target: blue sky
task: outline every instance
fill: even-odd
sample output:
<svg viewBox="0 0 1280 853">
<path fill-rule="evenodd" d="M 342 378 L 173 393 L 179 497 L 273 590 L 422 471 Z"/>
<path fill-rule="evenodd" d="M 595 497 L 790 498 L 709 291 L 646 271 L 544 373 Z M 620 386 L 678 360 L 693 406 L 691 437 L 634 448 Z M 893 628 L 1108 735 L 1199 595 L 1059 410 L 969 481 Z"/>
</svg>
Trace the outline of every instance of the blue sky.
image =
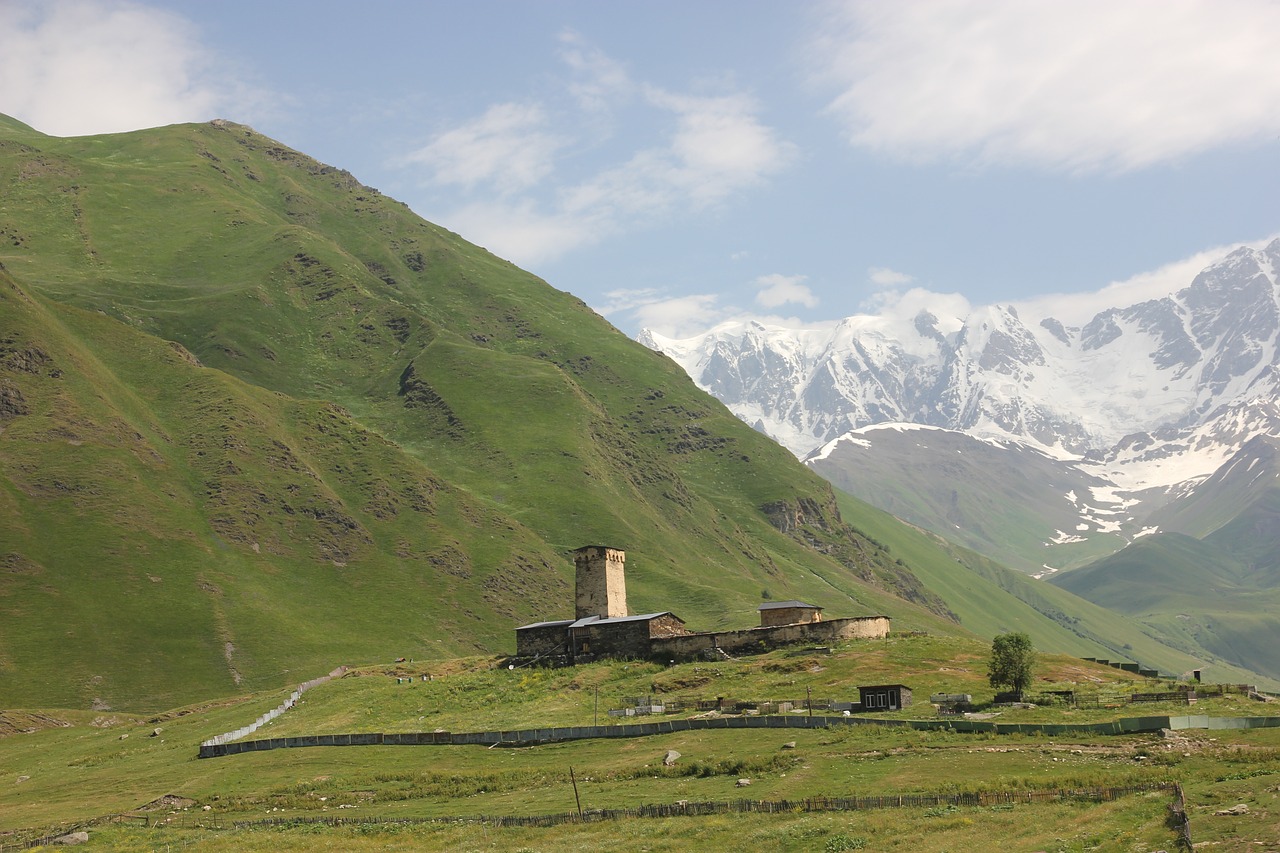
<svg viewBox="0 0 1280 853">
<path fill-rule="evenodd" d="M 1116 281 L 1160 282 L 1162 269 L 1182 274 L 1217 249 L 1280 234 L 1280 5 L 1266 0 L 926 0 L 786 3 L 745 0 L 475 0 L 447 2 L 0 0 L 0 109 L 53 136 L 113 132 L 219 117 L 238 121 L 353 174 L 435 221 L 577 295 L 629 334 L 647 325 L 669 336 L 689 335 L 728 318 L 752 316 L 808 325 L 881 308 L 901 298 L 979 304 L 1099 290 Z"/>
</svg>

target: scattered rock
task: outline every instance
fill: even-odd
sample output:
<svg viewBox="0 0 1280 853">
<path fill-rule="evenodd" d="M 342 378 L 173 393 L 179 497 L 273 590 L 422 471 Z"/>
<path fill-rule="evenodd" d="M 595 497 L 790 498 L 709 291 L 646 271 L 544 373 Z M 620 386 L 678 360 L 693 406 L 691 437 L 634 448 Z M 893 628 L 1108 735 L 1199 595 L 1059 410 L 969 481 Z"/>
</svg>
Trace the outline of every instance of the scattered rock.
<svg viewBox="0 0 1280 853">
<path fill-rule="evenodd" d="M 663 760 L 663 764 L 669 767 L 674 766 L 677 760 L 681 757 L 681 753 L 675 750 L 669 750 Z"/>
<path fill-rule="evenodd" d="M 752 784 L 752 780 L 748 778 L 740 778 L 735 782 L 735 787 L 740 788 L 749 786 Z"/>
<path fill-rule="evenodd" d="M 89 838 L 88 832 L 84 831 L 78 831 L 59 836 L 53 839 L 53 843 L 59 845 L 75 845 L 88 842 Z"/>
<path fill-rule="evenodd" d="M 31 776 L 27 775 L 21 775 L 16 778 L 15 784 L 20 784 L 29 780 Z"/>
<path fill-rule="evenodd" d="M 149 737 L 157 737 L 161 734 L 163 730 L 161 727 L 154 728 Z"/>
<path fill-rule="evenodd" d="M 196 804 L 195 800 L 175 794 L 167 794 L 142 806 L 137 810 L 144 811 L 167 811 L 174 812 L 180 809 L 184 810 Z"/>
<path fill-rule="evenodd" d="M 781 748 L 784 749 L 795 749 L 797 745 L 796 741 L 791 741 L 783 744 Z"/>
<path fill-rule="evenodd" d="M 1241 803 L 1227 809 L 1219 810 L 1214 812 L 1215 816 L 1234 816 L 1248 814 L 1249 810 L 1247 804 Z"/>
<path fill-rule="evenodd" d="M 128 733 L 124 733 L 119 736 L 118 739 L 122 741 L 128 738 L 129 734 Z"/>
</svg>

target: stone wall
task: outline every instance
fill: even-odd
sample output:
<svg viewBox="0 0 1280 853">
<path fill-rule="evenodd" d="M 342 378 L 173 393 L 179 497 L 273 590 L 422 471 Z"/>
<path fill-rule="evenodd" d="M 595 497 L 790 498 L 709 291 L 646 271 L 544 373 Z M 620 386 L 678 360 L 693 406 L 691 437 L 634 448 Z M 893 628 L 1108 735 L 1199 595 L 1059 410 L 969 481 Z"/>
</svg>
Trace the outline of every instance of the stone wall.
<svg viewBox="0 0 1280 853">
<path fill-rule="evenodd" d="M 776 607 L 759 610 L 761 627 L 769 627 L 800 623 L 810 623 L 822 620 L 821 610 L 811 607 Z"/>
<path fill-rule="evenodd" d="M 575 587 L 575 618 L 579 619 L 591 616 L 606 618 L 626 617 L 628 610 L 625 583 L 625 554 L 622 550 L 601 546 L 585 546 L 574 551 L 576 580 Z"/>
<path fill-rule="evenodd" d="M 827 643 L 847 639 L 877 639 L 887 637 L 890 629 L 890 619 L 883 616 L 874 616 L 825 620 L 816 622 L 764 627 L 733 631 L 697 633 L 671 637 L 655 637 L 649 642 L 651 655 L 657 659 L 682 660 L 700 657 L 712 649 L 719 649 L 725 652 L 751 653 L 793 643 Z"/>
<path fill-rule="evenodd" d="M 624 658 L 645 658 L 649 656 L 650 634 L 650 622 L 643 620 L 607 623 L 601 625 L 590 623 L 580 628 L 573 629 L 574 636 L 573 643 L 575 656 L 586 655 L 597 657 Z"/>
<path fill-rule="evenodd" d="M 518 629 L 516 633 L 517 657 L 535 658 L 550 655 L 563 655 L 567 653 L 568 630 L 567 624 L 559 624 Z"/>
<path fill-rule="evenodd" d="M 711 719 L 675 719 L 630 725 L 570 727 L 463 733 L 438 732 L 384 734 L 380 733 L 320 735 L 200 745 L 198 758 L 209 758 L 284 748 L 328 746 L 439 745 L 524 745 L 592 738 L 644 737 L 681 731 L 778 728 L 827 728 L 842 725 L 878 725 L 926 731 L 945 731 L 1009 735 L 1064 736 L 1116 735 L 1187 729 L 1247 729 L 1280 726 L 1280 717 L 1223 718 L 1200 716 L 1127 718 L 1103 723 L 1081 724 L 1004 723 L 951 718 L 920 720 L 848 716 L 829 717 L 792 714 L 779 716 L 720 717 Z"/>
</svg>

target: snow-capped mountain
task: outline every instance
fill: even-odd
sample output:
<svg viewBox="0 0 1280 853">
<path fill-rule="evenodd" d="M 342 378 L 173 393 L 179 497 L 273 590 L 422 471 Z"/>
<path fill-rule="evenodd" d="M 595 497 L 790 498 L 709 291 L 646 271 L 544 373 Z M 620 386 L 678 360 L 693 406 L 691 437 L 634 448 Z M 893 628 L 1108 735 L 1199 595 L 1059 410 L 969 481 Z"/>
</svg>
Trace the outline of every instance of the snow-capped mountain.
<svg viewBox="0 0 1280 853">
<path fill-rule="evenodd" d="M 1240 248 L 1206 269 L 1184 287 L 1164 297 L 1100 310 L 1084 325 L 1069 325 L 1051 316 L 1034 316 L 1014 305 L 983 306 L 962 317 L 940 316 L 924 309 L 907 318 L 859 315 L 818 330 L 791 330 L 750 321 L 726 323 L 699 337 L 674 341 L 646 329 L 639 340 L 673 358 L 740 417 L 778 440 L 802 458 L 839 436 L 865 426 L 896 421 L 956 429 L 976 437 L 1024 442 L 1056 456 L 1134 461 L 1151 455 L 1152 443 L 1180 443 L 1182 431 L 1205 427 L 1228 411 L 1247 410 L 1249 401 L 1275 399 L 1277 384 L 1277 337 L 1280 332 L 1280 239 L 1261 249 Z M 1149 471 L 1131 485 L 1171 485 L 1174 481 Z"/>
<path fill-rule="evenodd" d="M 1031 531 L 1018 562 L 1027 572 L 1054 566 L 1054 549 L 1094 557 L 1158 529 L 1145 521 L 1159 507 L 1184 499 L 1257 435 L 1280 436 L 1280 238 L 1261 248 L 1238 248 L 1161 297 L 1093 309 L 1084 323 L 1067 323 L 1027 305 L 987 305 L 959 317 L 933 310 L 853 316 L 821 329 L 794 330 L 751 322 L 729 322 L 693 339 L 673 340 L 645 330 L 639 340 L 669 355 L 741 418 L 776 439 L 846 490 L 880 505 L 901 489 L 889 488 L 909 460 L 948 471 L 945 456 L 974 452 L 974 447 L 916 431 L 910 442 L 890 436 L 889 424 L 914 424 L 956 431 L 1001 453 L 1045 460 L 1028 491 L 1005 508 L 1011 524 L 1027 503 L 1042 508 Z M 964 492 L 942 473 L 921 482 L 936 490 L 930 511 L 915 503 L 916 522 L 948 536 L 957 526 L 943 506 Z M 989 530 L 977 537 L 1007 540 Z"/>
</svg>

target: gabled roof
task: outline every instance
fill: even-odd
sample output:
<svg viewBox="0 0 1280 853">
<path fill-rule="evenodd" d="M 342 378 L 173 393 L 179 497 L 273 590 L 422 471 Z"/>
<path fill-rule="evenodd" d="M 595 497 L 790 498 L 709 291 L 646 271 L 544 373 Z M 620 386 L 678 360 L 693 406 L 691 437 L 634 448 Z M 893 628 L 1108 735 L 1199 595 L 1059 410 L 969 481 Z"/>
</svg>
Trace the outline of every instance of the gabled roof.
<svg viewBox="0 0 1280 853">
<path fill-rule="evenodd" d="M 684 620 L 669 611 L 654 613 L 621 617 L 612 617 L 602 618 L 598 616 L 590 616 L 581 618 L 569 624 L 569 628 L 577 628 L 589 625 L 617 624 L 627 622 L 648 621 L 668 614 L 683 624 Z"/>
<path fill-rule="evenodd" d="M 516 628 L 517 631 L 538 628 L 544 628 L 558 626 L 569 626 L 574 620 L 553 620 L 534 623 Z"/>
<path fill-rule="evenodd" d="M 529 629 L 559 627 L 576 628 L 599 624 L 615 624 L 629 622 L 648 621 L 667 614 L 683 624 L 685 621 L 670 611 L 664 611 L 655 613 L 605 618 L 593 615 L 575 620 L 569 619 L 538 622 L 516 628 L 517 631 Z"/>
<path fill-rule="evenodd" d="M 815 605 L 795 600 L 788 600 L 790 601 L 767 602 L 757 607 L 758 611 L 777 609 L 805 609 L 822 610 L 823 608 Z"/>
</svg>

